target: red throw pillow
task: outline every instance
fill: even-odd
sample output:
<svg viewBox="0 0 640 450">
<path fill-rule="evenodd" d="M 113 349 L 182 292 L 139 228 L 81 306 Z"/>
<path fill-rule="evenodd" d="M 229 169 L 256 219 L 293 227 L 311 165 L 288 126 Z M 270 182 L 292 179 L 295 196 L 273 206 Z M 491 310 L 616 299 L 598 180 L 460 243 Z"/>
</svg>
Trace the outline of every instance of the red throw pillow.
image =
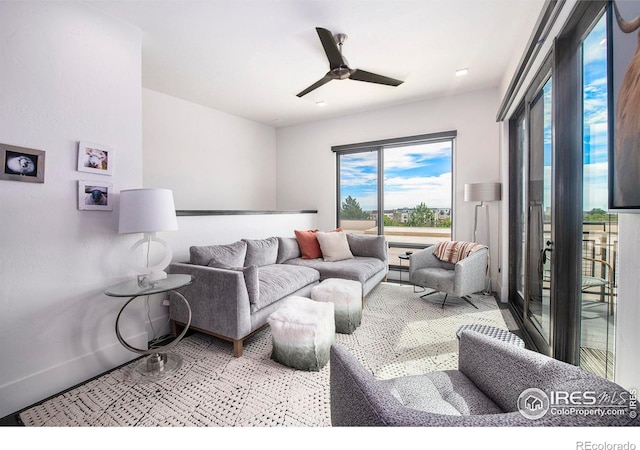
<svg viewBox="0 0 640 450">
<path fill-rule="evenodd" d="M 315 233 L 320 230 L 309 230 L 305 231 L 299 230 L 294 230 L 296 238 L 300 248 L 302 259 L 315 259 L 323 257 L 320 246 Z M 342 231 L 341 227 L 334 230 L 330 230 L 335 232 Z"/>
<path fill-rule="evenodd" d="M 315 234 L 319 230 L 311 230 L 305 231 L 295 230 L 295 235 L 299 245 L 302 257 L 302 259 L 314 259 L 322 257 L 322 255 L 319 243 Z"/>
</svg>

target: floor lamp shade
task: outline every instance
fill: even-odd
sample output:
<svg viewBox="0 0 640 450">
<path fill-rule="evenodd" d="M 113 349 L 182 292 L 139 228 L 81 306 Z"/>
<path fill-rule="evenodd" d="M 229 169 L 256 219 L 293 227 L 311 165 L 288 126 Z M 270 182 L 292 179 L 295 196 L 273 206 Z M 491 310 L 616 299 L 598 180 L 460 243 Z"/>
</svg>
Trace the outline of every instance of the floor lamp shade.
<svg viewBox="0 0 640 450">
<path fill-rule="evenodd" d="M 130 251 L 130 261 L 137 261 L 136 252 L 139 247 L 147 243 L 147 252 L 146 265 L 131 264 L 137 272 L 139 283 L 143 284 L 164 279 L 168 275 L 162 270 L 171 262 L 172 252 L 166 242 L 156 237 L 156 232 L 163 231 L 173 231 L 178 229 L 173 194 L 171 190 L 165 189 L 133 189 L 120 191 L 119 222 L 119 234 L 138 233 L 144 233 L 144 237 L 133 245 Z M 152 242 L 156 242 L 164 246 L 164 258 L 157 264 L 149 265 L 149 255 Z"/>
</svg>

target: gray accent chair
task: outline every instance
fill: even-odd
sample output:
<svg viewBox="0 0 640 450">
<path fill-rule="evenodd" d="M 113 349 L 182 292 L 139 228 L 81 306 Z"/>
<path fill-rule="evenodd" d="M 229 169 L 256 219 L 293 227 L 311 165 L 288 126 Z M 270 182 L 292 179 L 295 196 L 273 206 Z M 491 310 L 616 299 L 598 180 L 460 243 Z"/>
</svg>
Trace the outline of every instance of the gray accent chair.
<svg viewBox="0 0 640 450">
<path fill-rule="evenodd" d="M 476 251 L 454 264 L 442 261 L 434 255 L 435 244 L 409 256 L 409 277 L 411 284 L 433 290 L 423 295 L 423 297 L 439 292 L 444 293 L 443 307 L 449 295 L 460 298 L 477 308 L 466 296 L 482 291 L 486 288 L 487 279 L 488 249 L 484 248 Z"/>
<path fill-rule="evenodd" d="M 448 370 L 386 380 L 378 380 L 350 354 L 347 348 L 338 344 L 332 345 L 330 357 L 330 381 L 331 421 L 333 426 L 474 426 L 640 426 L 640 419 L 631 414 L 630 393 L 615 383 L 589 373 L 577 367 L 473 331 L 464 331 L 460 336 L 459 370 Z M 604 399 L 626 400 L 623 415 L 575 414 L 552 414 L 550 410 L 540 418 L 527 418 L 518 410 L 518 401 L 521 393 L 530 388 L 538 388 L 549 396 L 551 392 L 590 392 L 604 395 Z"/>
</svg>

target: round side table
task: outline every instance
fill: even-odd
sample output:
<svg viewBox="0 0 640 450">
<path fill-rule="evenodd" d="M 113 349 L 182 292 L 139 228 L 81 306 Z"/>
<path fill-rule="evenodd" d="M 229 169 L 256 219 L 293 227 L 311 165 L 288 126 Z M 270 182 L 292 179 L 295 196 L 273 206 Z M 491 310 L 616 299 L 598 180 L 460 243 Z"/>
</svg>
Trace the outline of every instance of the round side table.
<svg viewBox="0 0 640 450">
<path fill-rule="evenodd" d="M 148 356 L 140 361 L 131 373 L 132 377 L 144 382 L 155 381 L 179 369 L 182 364 L 182 357 L 178 354 L 169 352 L 185 335 L 188 330 L 191 320 L 191 312 L 189 304 L 184 296 L 176 290 L 192 283 L 194 279 L 191 275 L 179 274 L 168 274 L 166 279 L 153 282 L 146 286 L 140 286 L 137 280 L 132 280 L 110 287 L 104 292 L 106 296 L 117 297 L 131 297 L 128 301 L 124 304 L 118 314 L 115 325 L 116 336 L 121 344 L 132 352 Z M 162 346 L 148 349 L 140 349 L 128 344 L 121 334 L 119 324 L 121 315 L 128 305 L 138 297 L 166 292 L 171 292 L 185 304 L 188 312 L 188 319 L 183 331 L 170 342 Z"/>
</svg>

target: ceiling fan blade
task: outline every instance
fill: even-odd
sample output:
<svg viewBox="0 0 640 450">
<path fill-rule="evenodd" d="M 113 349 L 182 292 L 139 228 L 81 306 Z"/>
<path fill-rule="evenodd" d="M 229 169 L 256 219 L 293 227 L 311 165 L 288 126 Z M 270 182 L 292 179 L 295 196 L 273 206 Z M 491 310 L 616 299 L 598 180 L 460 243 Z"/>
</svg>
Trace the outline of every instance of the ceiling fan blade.
<svg viewBox="0 0 640 450">
<path fill-rule="evenodd" d="M 327 75 L 299 93 L 296 96 L 301 97 L 318 88 L 325 84 L 335 78 L 328 75 L 330 74 L 327 74 Z"/>
<path fill-rule="evenodd" d="M 331 69 L 347 65 L 343 58 L 336 42 L 331 31 L 321 28 L 316 27 L 316 30 L 325 51 L 327 57 L 329 61 Z"/>
<path fill-rule="evenodd" d="M 356 69 L 351 72 L 350 79 L 354 80 L 367 82 L 380 84 L 393 86 L 397 86 L 403 83 L 403 81 L 380 75 L 365 71 L 364 70 Z"/>
</svg>

